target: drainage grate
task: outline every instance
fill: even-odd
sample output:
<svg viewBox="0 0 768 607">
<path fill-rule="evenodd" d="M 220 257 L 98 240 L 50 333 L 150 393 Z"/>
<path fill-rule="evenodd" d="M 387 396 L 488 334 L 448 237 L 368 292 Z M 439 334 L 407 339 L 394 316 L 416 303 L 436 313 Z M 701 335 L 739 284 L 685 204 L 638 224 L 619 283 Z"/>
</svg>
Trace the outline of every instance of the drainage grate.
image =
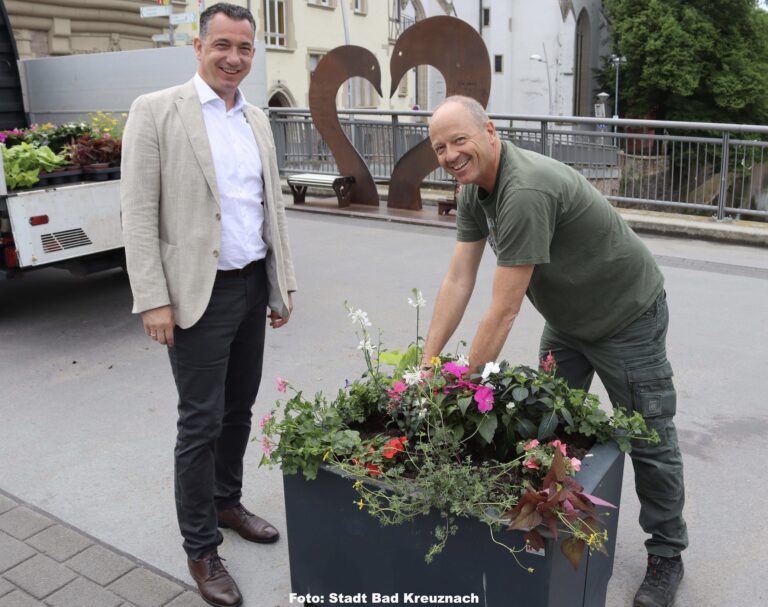
<svg viewBox="0 0 768 607">
<path fill-rule="evenodd" d="M 68 230 L 47 234 L 41 235 L 41 240 L 44 253 L 50 253 L 82 246 L 92 245 L 91 241 L 80 227 L 76 229 Z"/>
</svg>

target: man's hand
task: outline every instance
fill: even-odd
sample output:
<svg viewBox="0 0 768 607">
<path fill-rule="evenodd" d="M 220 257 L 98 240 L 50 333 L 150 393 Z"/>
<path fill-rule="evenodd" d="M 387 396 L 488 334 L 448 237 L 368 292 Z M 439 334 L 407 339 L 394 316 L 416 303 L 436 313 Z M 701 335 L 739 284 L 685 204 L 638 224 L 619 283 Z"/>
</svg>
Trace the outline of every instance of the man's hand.
<svg viewBox="0 0 768 607">
<path fill-rule="evenodd" d="M 283 317 L 275 311 L 270 310 L 268 316 L 270 320 L 270 324 L 271 328 L 275 329 L 279 328 L 283 326 L 287 323 L 289 319 Z M 288 305 L 289 313 L 292 313 L 293 307 L 292 294 L 288 292 Z"/>
<path fill-rule="evenodd" d="M 174 332 L 175 320 L 172 305 L 167 305 L 145 311 L 141 313 L 145 333 L 160 344 L 170 346 L 174 346 Z"/>
</svg>

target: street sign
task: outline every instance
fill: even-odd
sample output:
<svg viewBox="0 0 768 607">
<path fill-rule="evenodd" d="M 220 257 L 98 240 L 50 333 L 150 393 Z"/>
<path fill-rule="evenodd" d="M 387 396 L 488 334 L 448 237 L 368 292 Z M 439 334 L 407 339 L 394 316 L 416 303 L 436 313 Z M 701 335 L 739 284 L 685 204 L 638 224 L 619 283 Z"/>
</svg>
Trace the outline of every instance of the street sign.
<svg viewBox="0 0 768 607">
<path fill-rule="evenodd" d="M 170 15 L 170 23 L 173 25 L 178 25 L 192 23 L 196 22 L 197 18 L 196 13 L 178 13 Z"/>
<path fill-rule="evenodd" d="M 172 10 L 173 6 L 166 6 L 161 5 L 157 6 L 144 6 L 140 7 L 140 18 L 148 18 L 163 17 L 171 15 Z"/>
<path fill-rule="evenodd" d="M 163 42 L 170 43 L 170 38 L 169 34 L 156 34 L 152 36 L 152 42 Z M 190 40 L 190 36 L 185 33 L 174 33 L 174 42 L 186 42 Z"/>
</svg>

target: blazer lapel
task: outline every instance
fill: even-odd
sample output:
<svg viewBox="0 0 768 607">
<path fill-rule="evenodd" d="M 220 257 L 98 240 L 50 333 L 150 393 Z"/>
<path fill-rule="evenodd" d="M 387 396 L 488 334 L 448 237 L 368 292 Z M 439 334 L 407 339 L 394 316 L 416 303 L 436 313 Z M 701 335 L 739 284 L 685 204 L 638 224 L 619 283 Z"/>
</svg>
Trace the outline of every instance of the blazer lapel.
<svg viewBox="0 0 768 607">
<path fill-rule="evenodd" d="M 187 135 L 202 172 L 216 200 L 220 207 L 220 201 L 214 165 L 202 111 L 202 107 L 193 82 L 189 81 L 182 89 L 179 97 L 175 102 L 178 112 Z"/>
<path fill-rule="evenodd" d="M 260 155 L 262 166 L 263 180 L 266 181 L 266 173 L 268 169 L 268 164 L 267 159 L 269 159 L 271 151 L 267 148 L 268 137 L 262 131 L 260 127 L 258 118 L 252 107 L 246 107 L 245 113 L 247 121 L 254 135 Z"/>
<path fill-rule="evenodd" d="M 257 115 L 252 107 L 246 107 L 245 113 L 247 121 L 254 135 L 261 161 L 262 169 L 263 199 L 263 204 L 265 211 L 264 234 L 265 242 L 271 247 L 271 237 L 272 223 L 274 219 L 274 208 L 270 190 L 274 177 L 271 173 L 270 168 L 270 155 L 274 153 L 268 146 L 269 139 L 268 134 L 264 133 Z"/>
</svg>

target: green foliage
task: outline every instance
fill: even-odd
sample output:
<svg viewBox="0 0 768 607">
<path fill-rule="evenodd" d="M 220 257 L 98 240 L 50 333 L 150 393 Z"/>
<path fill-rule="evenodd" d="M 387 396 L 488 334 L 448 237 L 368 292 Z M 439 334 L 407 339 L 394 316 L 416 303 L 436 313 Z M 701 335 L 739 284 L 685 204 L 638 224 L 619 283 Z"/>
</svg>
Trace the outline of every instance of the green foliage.
<svg viewBox="0 0 768 607">
<path fill-rule="evenodd" d="M 50 171 L 66 163 L 66 159 L 62 156 L 55 154 L 48 146 L 37 147 L 25 142 L 23 142 L 10 148 L 1 143 L 3 164 L 6 183 L 10 190 L 22 187 L 29 187 L 39 182 L 39 170 Z"/>
<path fill-rule="evenodd" d="M 625 116 L 678 120 L 761 124 L 768 118 L 768 14 L 758 8 L 755 0 L 670 0 L 606 0 L 604 4 L 613 40 L 613 52 L 628 59 L 620 68 L 620 105 Z M 613 65 L 607 62 L 600 74 L 601 87 L 608 92 L 613 90 L 615 74 Z"/>
<path fill-rule="evenodd" d="M 293 474 L 301 470 L 307 479 L 314 479 L 321 464 L 339 452 L 342 457 L 359 450 L 361 443 L 359 433 L 348 428 L 335 406 L 331 406 L 321 394 L 317 394 L 312 400 L 305 399 L 300 391 L 285 403 L 283 418 L 279 420 L 271 414 L 262 420 L 262 428 L 264 435 L 262 442 L 263 451 L 262 464 L 279 462 L 285 474 Z M 279 445 L 275 445 L 269 437 L 279 435 Z"/>
<path fill-rule="evenodd" d="M 48 134 L 49 147 L 58 153 L 64 152 L 68 144 L 72 144 L 79 136 L 90 134 L 91 130 L 90 126 L 83 122 L 69 122 L 57 126 Z"/>
</svg>

